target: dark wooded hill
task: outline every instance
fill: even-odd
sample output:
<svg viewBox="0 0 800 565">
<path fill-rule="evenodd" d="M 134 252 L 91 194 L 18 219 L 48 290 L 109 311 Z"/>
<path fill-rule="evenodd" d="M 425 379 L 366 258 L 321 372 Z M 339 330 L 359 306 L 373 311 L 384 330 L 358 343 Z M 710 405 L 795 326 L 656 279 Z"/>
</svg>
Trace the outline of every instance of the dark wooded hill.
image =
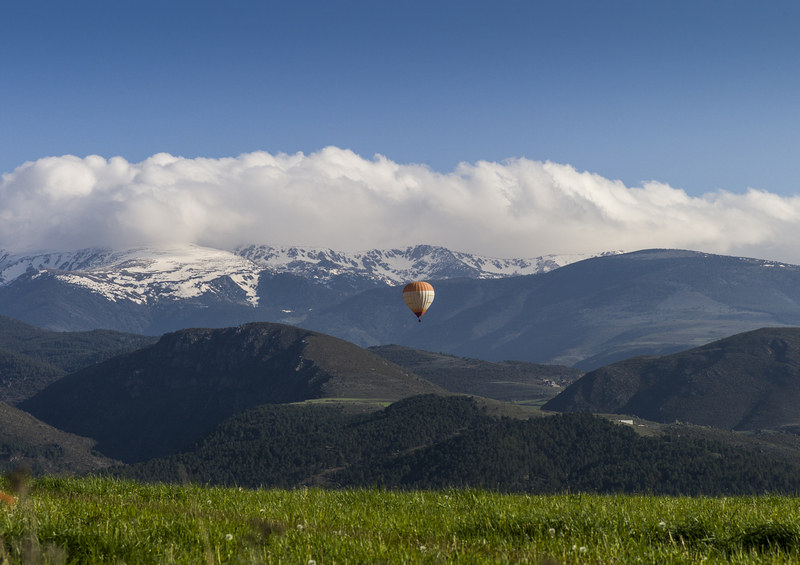
<svg viewBox="0 0 800 565">
<path fill-rule="evenodd" d="M 470 394 L 502 401 L 536 405 L 541 404 L 555 396 L 567 386 L 582 376 L 583 372 L 573 368 L 559 365 L 547 365 L 516 361 L 492 362 L 418 350 L 397 345 L 369 347 L 369 351 L 381 356 L 454 393 Z"/>
<path fill-rule="evenodd" d="M 262 404 L 295 402 L 320 398 L 373 399 L 389 401 L 424 393 L 445 393 L 442 389 L 355 345 L 339 339 L 291 326 L 265 323 L 252 323 L 233 328 L 215 329 L 189 329 L 164 335 L 157 343 L 139 350 L 118 356 L 64 377 L 22 404 L 20 408 L 58 428 L 98 440 L 97 449 L 107 455 L 127 462 L 143 460 L 174 453 L 229 416 Z"/>
<path fill-rule="evenodd" d="M 55 366 L 67 373 L 73 372 L 86 366 L 109 358 L 120 353 L 131 351 L 154 343 L 158 338 L 154 336 L 147 336 L 110 330 L 98 330 L 75 332 L 64 332 L 45 330 L 5 316 L 0 316 L 0 347 L 20 353 Z"/>
<path fill-rule="evenodd" d="M 630 414 L 658 422 L 685 421 L 696 424 L 736 430 L 771 429 L 800 423 L 800 328 L 764 328 L 743 333 L 683 352 L 661 357 L 639 357 L 619 362 L 588 373 L 546 404 L 543 409 L 564 412 L 581 411 L 585 412 Z"/>
<path fill-rule="evenodd" d="M 66 374 L 121 353 L 134 350 L 156 342 L 157 338 L 108 330 L 98 330 L 83 332 L 58 332 L 41 329 L 5 316 L 0 316 L 0 401 L 14 405 L 29 397 Z"/>
<path fill-rule="evenodd" d="M 521 420 L 489 417 L 472 397 L 424 395 L 398 401 L 381 412 L 357 416 L 321 406 L 264 406 L 229 418 L 179 454 L 134 465 L 108 469 L 108 474 L 145 481 L 182 482 L 182 468 L 193 482 L 245 486 L 293 487 L 308 484 L 344 487 L 436 488 L 472 487 L 541 493 L 564 492 L 630 492 L 672 494 L 729 494 L 796 493 L 800 488 L 800 467 L 713 440 L 672 437 L 641 437 L 630 427 L 588 414 L 571 414 Z"/>
<path fill-rule="evenodd" d="M 35 475 L 52 474 L 71 474 L 84 473 L 119 463 L 92 450 L 96 443 L 93 439 L 67 433 L 52 427 L 22 411 L 0 401 L 0 473 L 4 473 L 20 466 L 28 467 Z"/>
<path fill-rule="evenodd" d="M 4 348 L 0 348 L 0 402 L 5 402 L 14 405 L 32 396 L 37 392 L 65 375 L 64 371 L 50 364 Z"/>
<path fill-rule="evenodd" d="M 800 325 L 800 267 L 766 261 L 677 250 L 651 250 L 594 258 L 565 266 L 548 273 L 495 280 L 461 280 L 433 281 L 437 297 L 419 325 L 398 296 L 400 288 L 367 290 L 323 311 L 316 311 L 301 323 L 305 327 L 341 337 L 365 347 L 393 343 L 414 348 L 494 361 L 513 360 L 569 365 L 587 371 L 636 355 L 673 353 L 759 327 Z"/>
</svg>

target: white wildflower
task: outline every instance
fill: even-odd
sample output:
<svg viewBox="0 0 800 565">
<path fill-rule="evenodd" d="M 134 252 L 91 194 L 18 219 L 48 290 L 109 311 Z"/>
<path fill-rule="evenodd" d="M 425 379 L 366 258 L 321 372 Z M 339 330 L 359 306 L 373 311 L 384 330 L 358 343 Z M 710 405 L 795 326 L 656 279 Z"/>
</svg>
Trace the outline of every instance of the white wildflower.
<svg viewBox="0 0 800 565">
<path fill-rule="evenodd" d="M 579 549 L 579 552 L 582 553 L 586 553 L 587 549 L 585 546 L 581 546 Z"/>
<path fill-rule="evenodd" d="M 226 542 L 227 541 L 232 541 L 233 537 L 233 535 L 229 533 L 225 535 Z"/>
<path fill-rule="evenodd" d="M 548 533 L 552 536 L 554 536 L 556 532 L 557 531 L 553 528 L 549 528 Z"/>
</svg>

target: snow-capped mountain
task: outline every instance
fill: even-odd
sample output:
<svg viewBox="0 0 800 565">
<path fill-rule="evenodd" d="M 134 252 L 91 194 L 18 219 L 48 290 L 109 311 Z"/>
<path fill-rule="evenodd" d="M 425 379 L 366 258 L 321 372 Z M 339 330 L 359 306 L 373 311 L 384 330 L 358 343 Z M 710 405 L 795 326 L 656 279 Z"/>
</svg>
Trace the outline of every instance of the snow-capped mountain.
<svg viewBox="0 0 800 565">
<path fill-rule="evenodd" d="M 137 304 L 153 304 L 164 301 L 196 298 L 206 293 L 217 291 L 219 279 L 226 277 L 243 291 L 246 301 L 255 307 L 258 302 L 256 288 L 259 274 L 263 269 L 247 259 L 230 252 L 191 245 L 138 248 L 117 251 L 101 248 L 89 249 L 73 252 L 60 252 L 25 255 L 0 254 L 0 286 L 8 285 L 25 274 L 32 280 L 47 273 L 58 281 L 87 289 L 112 301 L 128 300 Z"/>
<path fill-rule="evenodd" d="M 573 262 L 589 258 L 595 255 L 549 255 L 526 259 L 501 259 L 451 251 L 443 247 L 419 245 L 403 249 L 381 250 L 375 249 L 363 252 L 345 253 L 323 248 L 260 246 L 241 247 L 236 250 L 237 254 L 273 273 L 287 272 L 326 284 L 332 284 L 338 277 L 363 278 L 377 284 L 396 285 L 413 280 L 443 280 L 457 278 L 486 279 L 544 273 Z"/>
<path fill-rule="evenodd" d="M 419 246 L 402 249 L 344 253 L 326 248 L 251 246 L 229 251 L 190 245 L 167 245 L 124 249 L 93 248 L 72 252 L 13 254 L 0 251 L 0 313 L 51 330 L 70 331 L 100 328 L 147 334 L 159 334 L 187 327 L 213 327 L 232 326 L 251 321 L 270 321 L 302 325 L 317 313 L 340 303 L 363 291 L 390 287 L 412 280 L 491 279 L 546 272 L 587 257 L 578 255 L 548 256 L 529 259 L 498 259 L 453 252 L 441 247 Z"/>
<path fill-rule="evenodd" d="M 241 298 L 254 307 L 259 304 L 258 285 L 260 276 L 288 273 L 328 287 L 355 292 L 376 286 L 397 285 L 410 280 L 438 280 L 458 278 L 486 279 L 542 273 L 588 257 L 588 255 L 552 255 L 528 259 L 499 259 L 456 252 L 440 247 L 422 245 L 399 249 L 345 253 L 323 248 L 262 246 L 242 247 L 233 252 L 190 245 L 172 245 L 116 250 L 97 248 L 77 251 L 14 255 L 0 252 L 0 286 L 8 285 L 25 275 L 32 280 L 45 273 L 63 283 L 87 289 L 112 301 L 128 300 L 136 304 L 154 304 L 221 293 L 221 279 L 241 289 Z"/>
</svg>

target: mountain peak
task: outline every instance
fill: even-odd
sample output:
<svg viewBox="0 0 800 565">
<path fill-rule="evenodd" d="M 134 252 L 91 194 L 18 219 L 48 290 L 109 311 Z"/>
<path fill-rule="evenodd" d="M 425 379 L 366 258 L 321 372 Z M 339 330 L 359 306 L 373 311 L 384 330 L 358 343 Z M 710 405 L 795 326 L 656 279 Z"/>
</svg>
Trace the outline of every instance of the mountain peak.
<svg viewBox="0 0 800 565">
<path fill-rule="evenodd" d="M 153 305 L 159 302 L 198 298 L 206 294 L 219 294 L 221 278 L 241 289 L 239 300 L 255 308 L 259 302 L 257 287 L 262 272 L 268 275 L 289 273 L 322 285 L 351 292 L 379 286 L 396 285 L 408 280 L 426 279 L 437 280 L 457 278 L 497 278 L 546 272 L 572 262 L 590 257 L 582 255 L 551 255 L 528 259 L 500 259 L 449 251 L 443 247 L 420 245 L 398 249 L 345 253 L 326 248 L 255 245 L 238 248 L 233 252 L 190 244 L 171 244 L 113 250 L 107 247 L 91 248 L 67 252 L 60 251 L 17 254 L 0 251 L 0 287 L 8 285 L 21 278 L 47 272 L 60 281 L 99 294 L 112 301 L 128 301 L 142 305 Z"/>
</svg>

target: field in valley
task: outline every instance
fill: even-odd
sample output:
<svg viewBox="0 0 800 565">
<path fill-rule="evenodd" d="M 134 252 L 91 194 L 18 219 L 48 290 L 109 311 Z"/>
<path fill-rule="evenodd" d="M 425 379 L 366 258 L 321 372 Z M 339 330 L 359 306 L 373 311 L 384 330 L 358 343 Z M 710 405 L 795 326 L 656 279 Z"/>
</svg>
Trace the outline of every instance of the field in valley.
<svg viewBox="0 0 800 565">
<path fill-rule="evenodd" d="M 275 490 L 141 484 L 104 478 L 38 478 L 18 494 L 16 505 L 0 502 L 0 564 L 57 563 L 215 563 L 335 564 L 358 563 L 534 563 L 800 563 L 800 498 L 779 496 L 699 498 L 625 495 L 510 495 L 477 490 L 418 491 L 293 489 Z M 13 486 L 7 480 L 0 488 L 9 493 Z"/>
</svg>

